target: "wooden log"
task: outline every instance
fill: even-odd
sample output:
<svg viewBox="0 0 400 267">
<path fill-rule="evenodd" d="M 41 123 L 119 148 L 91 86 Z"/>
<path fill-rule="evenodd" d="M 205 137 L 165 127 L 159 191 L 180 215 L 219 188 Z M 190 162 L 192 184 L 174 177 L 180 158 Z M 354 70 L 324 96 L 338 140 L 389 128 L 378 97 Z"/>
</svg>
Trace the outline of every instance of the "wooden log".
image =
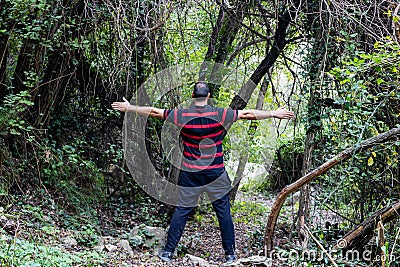
<svg viewBox="0 0 400 267">
<path fill-rule="evenodd" d="M 294 192 L 300 188 L 304 185 L 310 182 L 319 176 L 325 173 L 330 169 L 345 160 L 349 159 L 354 154 L 360 151 L 382 143 L 396 136 L 400 135 L 400 128 L 393 128 L 393 129 L 363 141 L 357 144 L 352 147 L 346 149 L 339 154 L 302 177 L 293 183 L 287 186 L 280 192 L 271 208 L 271 212 L 269 216 L 264 236 L 264 253 L 269 256 L 273 249 L 273 241 L 276 223 L 281 209 L 288 195 Z"/>
<path fill-rule="evenodd" d="M 338 249 L 339 248 L 345 251 L 354 249 L 360 251 L 369 241 L 373 237 L 374 231 L 377 227 L 380 221 L 382 225 L 400 216 L 400 201 L 399 201 L 389 206 L 384 208 L 377 211 L 366 220 L 357 226 L 351 231 L 342 238 L 340 247 L 335 246 L 334 249 Z"/>
</svg>

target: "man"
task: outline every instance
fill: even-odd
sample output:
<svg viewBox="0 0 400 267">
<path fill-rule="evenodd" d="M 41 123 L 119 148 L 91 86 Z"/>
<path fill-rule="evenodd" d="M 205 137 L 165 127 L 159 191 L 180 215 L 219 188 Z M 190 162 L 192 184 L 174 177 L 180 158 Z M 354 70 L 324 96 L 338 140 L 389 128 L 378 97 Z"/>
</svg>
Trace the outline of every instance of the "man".
<svg viewBox="0 0 400 267">
<path fill-rule="evenodd" d="M 180 189 L 178 197 L 178 203 L 172 218 L 164 250 L 158 254 L 162 261 L 170 261 L 183 232 L 188 217 L 198 203 L 198 199 L 201 193 L 206 192 L 211 200 L 218 219 L 226 263 L 236 260 L 234 229 L 230 211 L 229 194 L 231 183 L 224 166 L 222 148 L 222 141 L 230 124 L 239 119 L 260 120 L 269 118 L 290 119 L 294 117 L 294 113 L 282 108 L 273 111 L 251 110 L 235 110 L 211 106 L 207 104 L 210 97 L 209 87 L 206 82 L 196 82 L 192 95 L 195 103 L 190 108 L 166 110 L 153 107 L 133 106 L 124 98 L 124 102 L 113 102 L 112 107 L 116 110 L 124 112 L 131 111 L 141 115 L 164 119 L 180 127 L 180 135 L 183 148 L 183 155 L 178 185 Z"/>
</svg>

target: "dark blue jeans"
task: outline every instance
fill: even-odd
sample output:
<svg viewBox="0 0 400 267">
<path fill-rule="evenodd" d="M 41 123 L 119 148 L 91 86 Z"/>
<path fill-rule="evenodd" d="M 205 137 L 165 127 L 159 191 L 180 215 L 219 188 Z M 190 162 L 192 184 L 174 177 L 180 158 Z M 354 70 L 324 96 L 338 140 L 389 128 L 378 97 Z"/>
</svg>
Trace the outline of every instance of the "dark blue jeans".
<svg viewBox="0 0 400 267">
<path fill-rule="evenodd" d="M 164 250 L 170 252 L 174 252 L 183 232 L 189 215 L 197 205 L 199 196 L 202 192 L 206 192 L 211 200 L 213 208 L 217 215 L 222 241 L 223 248 L 226 256 L 235 254 L 235 244 L 234 227 L 230 211 L 229 191 L 231 186 L 229 178 L 226 172 L 221 175 L 217 175 L 203 171 L 196 173 L 182 171 L 180 175 L 178 184 L 182 187 L 179 196 L 179 202 L 174 212 L 168 233 L 167 240 Z"/>
</svg>

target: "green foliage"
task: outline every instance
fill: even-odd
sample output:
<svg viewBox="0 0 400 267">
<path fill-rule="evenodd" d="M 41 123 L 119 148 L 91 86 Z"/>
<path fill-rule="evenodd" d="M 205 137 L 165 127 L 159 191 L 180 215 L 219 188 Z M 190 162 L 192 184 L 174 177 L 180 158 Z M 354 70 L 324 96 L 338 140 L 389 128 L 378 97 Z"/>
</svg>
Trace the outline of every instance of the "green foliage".
<svg viewBox="0 0 400 267">
<path fill-rule="evenodd" d="M 304 143 L 304 138 L 297 136 L 291 140 L 281 141 L 278 144 L 275 155 L 274 160 L 266 180 L 258 186 L 257 190 L 263 192 L 267 192 L 271 190 L 276 191 L 281 190 L 285 186 L 295 181 L 301 177 L 301 168 L 303 163 Z"/>
<path fill-rule="evenodd" d="M 199 62 L 203 57 L 206 52 L 208 40 L 208 36 L 204 34 L 210 32 L 209 17 L 205 12 L 201 12 L 201 7 L 197 5 L 193 5 L 185 8 L 178 13 L 173 13 L 168 22 L 169 27 L 177 30 L 171 30 L 166 33 L 165 40 L 169 45 L 165 47 L 166 49 L 166 56 L 171 65 L 187 62 Z M 210 9 L 217 13 L 217 6 L 212 4 L 212 2 L 205 1 L 203 4 L 210 5 Z M 190 29 L 190 39 L 187 35 L 183 35 L 186 29 Z"/>
<path fill-rule="evenodd" d="M 178 255 L 182 255 L 182 256 L 188 253 L 189 252 L 189 248 L 186 246 L 188 245 L 186 245 L 181 242 L 179 243 L 178 244 L 176 250 Z"/>
<path fill-rule="evenodd" d="M 91 222 L 90 224 L 86 224 L 80 225 L 80 230 L 76 233 L 75 238 L 77 240 L 78 244 L 82 245 L 86 247 L 93 247 L 98 244 L 99 236 L 98 230 Z"/>
<path fill-rule="evenodd" d="M 348 58 L 343 61 L 343 67 L 335 67 L 330 73 L 339 81 L 340 85 L 344 85 L 348 88 L 351 86 L 358 91 L 365 92 L 363 89 L 367 89 L 371 86 L 377 86 L 383 89 L 389 89 L 392 86 L 398 85 L 398 80 L 400 64 L 397 59 L 400 55 L 400 49 L 397 43 L 389 39 L 381 42 L 378 42 L 374 44 L 375 51 L 371 53 L 358 52 L 354 58 Z M 387 92 L 387 90 L 381 92 L 381 94 Z M 365 96 L 359 100 L 365 100 Z M 354 100 L 358 100 L 358 98 L 351 98 Z M 381 95 L 379 94 L 374 96 L 377 97 Z M 354 97 L 355 95 L 350 95 Z"/>
<path fill-rule="evenodd" d="M 252 250 L 255 251 L 260 251 L 264 249 L 264 239 L 265 227 L 266 226 L 262 225 L 261 226 L 250 233 L 250 245 Z"/>
<path fill-rule="evenodd" d="M 340 106 L 341 110 L 327 109 L 328 116 L 323 117 L 324 133 L 324 139 L 316 149 L 315 154 L 324 156 L 316 159 L 317 165 L 321 164 L 347 147 L 356 145 L 361 141 L 400 125 L 398 108 L 400 101 L 400 97 L 398 93 L 399 79 L 399 62 L 400 50 L 398 44 L 388 39 L 375 43 L 373 52 L 367 53 L 357 50 L 349 54 L 344 54 L 341 65 L 332 69 L 329 74 L 334 81 L 335 88 L 337 93 L 334 97 L 334 104 Z M 386 201 L 399 197 L 399 191 L 397 186 L 393 184 L 393 173 L 398 173 L 398 147 L 394 141 L 387 144 L 373 147 L 367 151 L 353 155 L 350 161 L 344 162 L 337 168 L 332 169 L 329 173 L 318 179 L 319 186 L 326 189 L 330 187 L 332 191 L 322 196 L 322 202 L 337 206 L 348 217 L 362 221 L 372 212 L 386 205 Z"/>
<path fill-rule="evenodd" d="M 33 128 L 23 119 L 22 113 L 26 111 L 28 107 L 33 105 L 33 102 L 30 101 L 30 95 L 28 91 L 22 91 L 21 93 L 8 95 L 4 98 L 3 104 L 0 108 L 0 135 L 4 135 L 8 134 L 15 135 L 19 135 L 23 132 L 30 132 Z"/>
<path fill-rule="evenodd" d="M 46 186 L 59 190 L 70 200 L 65 204 L 76 210 L 82 210 L 93 205 L 104 198 L 105 191 L 104 176 L 95 163 L 83 156 L 85 150 L 80 150 L 82 143 L 78 139 L 76 144 L 67 145 L 57 148 L 54 143 L 50 143 L 40 148 L 43 156 L 40 171 L 41 178 Z"/>
<path fill-rule="evenodd" d="M 231 207 L 231 211 L 235 221 L 240 222 L 247 223 L 251 222 L 256 223 L 260 223 L 262 217 L 263 219 L 265 215 L 268 211 L 267 207 L 261 203 L 255 202 L 235 201 Z"/>
<path fill-rule="evenodd" d="M 102 256 L 95 252 L 82 252 L 75 254 L 70 253 L 60 248 L 54 247 L 53 246 L 37 244 L 34 240 L 31 242 L 11 237 L 4 235 L 0 235 L 0 245 L 2 248 L 0 251 L 0 265 L 6 267 L 19 266 L 30 267 L 53 266 L 67 267 L 71 266 L 99 266 L 102 261 Z"/>
<path fill-rule="evenodd" d="M 76 215 L 71 216 L 55 203 L 52 197 L 43 192 L 37 192 L 36 198 L 28 204 L 23 203 L 24 199 L 16 200 L 9 214 L 4 212 L 4 209 L 0 209 L 0 214 L 3 220 L 7 220 L 13 225 L 13 220 L 18 220 L 18 227 L 14 236 L 10 237 L 5 231 L 0 231 L 0 264 L 2 266 L 92 266 L 99 266 L 103 261 L 103 255 L 94 251 L 86 250 L 82 246 L 80 251 L 76 253 L 68 252 L 59 242 L 61 237 L 66 236 L 66 233 L 78 241 L 78 244 L 90 247 L 94 245 L 98 240 L 98 236 L 94 229 L 98 226 L 96 220 L 85 218 L 84 214 Z M 72 224 L 76 225 L 75 229 L 67 226 Z"/>
</svg>

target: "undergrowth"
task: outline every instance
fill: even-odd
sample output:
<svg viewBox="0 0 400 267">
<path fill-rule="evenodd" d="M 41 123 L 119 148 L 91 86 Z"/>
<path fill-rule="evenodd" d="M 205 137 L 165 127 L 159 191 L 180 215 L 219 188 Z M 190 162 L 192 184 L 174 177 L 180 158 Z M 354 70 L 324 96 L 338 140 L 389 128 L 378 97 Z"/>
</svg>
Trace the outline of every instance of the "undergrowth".
<svg viewBox="0 0 400 267">
<path fill-rule="evenodd" d="M 0 237 L 0 247 L 2 248 L 0 251 L 0 265 L 4 267 L 11 267 L 15 266 L 24 267 L 48 267 L 53 266 L 57 267 L 78 266 L 85 266 L 89 267 L 94 266 L 98 266 L 102 261 L 102 255 L 94 251 L 84 251 L 76 253 L 72 253 L 60 248 L 43 244 L 39 244 L 34 240 L 28 241 L 2 234 Z"/>
</svg>

